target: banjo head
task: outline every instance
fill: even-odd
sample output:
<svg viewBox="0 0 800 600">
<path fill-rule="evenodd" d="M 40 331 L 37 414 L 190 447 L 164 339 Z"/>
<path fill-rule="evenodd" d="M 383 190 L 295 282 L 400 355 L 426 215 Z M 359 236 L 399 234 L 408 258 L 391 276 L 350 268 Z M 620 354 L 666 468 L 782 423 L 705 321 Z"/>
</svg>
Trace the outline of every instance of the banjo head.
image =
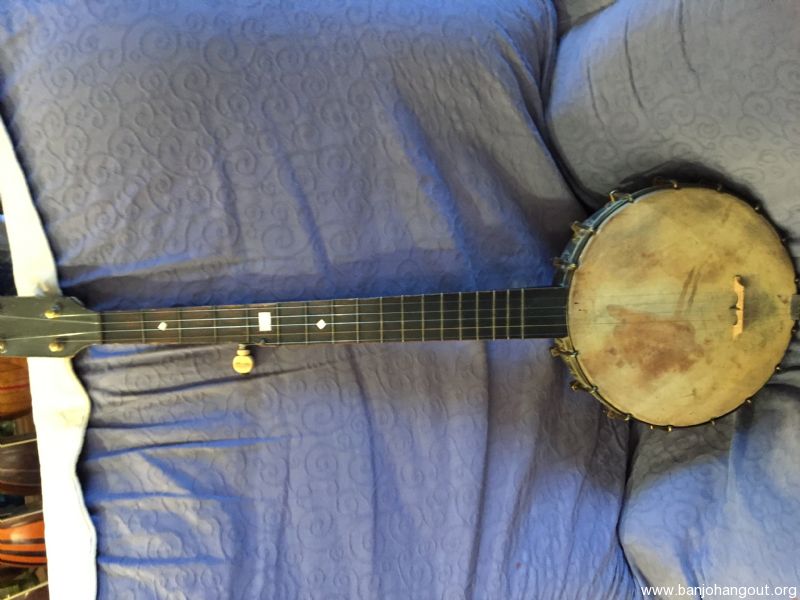
<svg viewBox="0 0 800 600">
<path fill-rule="evenodd" d="M 703 187 L 652 189 L 616 200 L 576 230 L 576 237 L 564 255 L 571 264 L 564 279 L 570 285 L 567 312 L 568 338 L 557 340 L 558 353 L 564 356 L 576 376 L 578 386 L 588 390 L 612 410 L 649 424 L 667 427 L 699 425 L 731 412 L 751 397 L 767 382 L 787 350 L 794 325 L 791 303 L 796 290 L 794 266 L 774 227 L 748 204 L 731 194 Z"/>
</svg>

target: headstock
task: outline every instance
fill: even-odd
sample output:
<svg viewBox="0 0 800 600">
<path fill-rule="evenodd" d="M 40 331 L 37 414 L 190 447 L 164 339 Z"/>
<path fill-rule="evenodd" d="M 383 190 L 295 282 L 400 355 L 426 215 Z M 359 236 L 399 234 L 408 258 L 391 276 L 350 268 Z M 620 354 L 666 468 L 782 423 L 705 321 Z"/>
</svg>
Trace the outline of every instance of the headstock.
<svg viewBox="0 0 800 600">
<path fill-rule="evenodd" d="M 6 296 L 0 298 L 0 356 L 45 357 L 65 357 L 72 356 L 87 346 L 101 341 L 100 315 L 83 307 L 77 299 L 68 297 L 24 297 Z"/>
</svg>

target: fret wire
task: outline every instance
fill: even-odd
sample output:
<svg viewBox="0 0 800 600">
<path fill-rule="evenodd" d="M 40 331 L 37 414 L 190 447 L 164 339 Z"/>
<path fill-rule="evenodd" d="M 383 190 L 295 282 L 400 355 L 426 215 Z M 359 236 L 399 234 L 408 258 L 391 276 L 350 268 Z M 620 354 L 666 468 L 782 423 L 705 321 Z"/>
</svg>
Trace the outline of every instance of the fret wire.
<svg viewBox="0 0 800 600">
<path fill-rule="evenodd" d="M 425 296 L 424 293 L 421 297 L 421 341 L 425 341 L 425 317 L 424 300 Z"/>
<path fill-rule="evenodd" d="M 379 318 L 380 328 L 380 342 L 384 342 L 384 326 L 383 303 L 383 297 L 379 297 L 379 308 L 380 314 Z"/>
<path fill-rule="evenodd" d="M 140 316 L 140 320 L 141 324 L 140 323 L 141 331 L 141 339 L 142 343 L 146 343 L 145 325 L 144 316 L 144 312 L 145 311 L 141 310 L 139 312 Z"/>
<path fill-rule="evenodd" d="M 404 312 L 404 297 L 402 294 L 400 297 L 400 320 L 401 338 L 401 342 L 405 342 L 405 335 Z"/>
<path fill-rule="evenodd" d="M 182 343 L 182 310 L 179 306 L 176 310 L 178 329 L 178 343 Z"/>
<path fill-rule="evenodd" d="M 279 315 L 279 305 L 280 304 L 276 303 L 273 309 L 275 314 L 274 317 L 273 322 L 275 330 L 276 344 L 281 344 L 281 327 Z"/>
<path fill-rule="evenodd" d="M 477 290 L 475 293 L 475 332 L 476 340 L 480 339 L 479 313 L 479 293 Z"/>
<path fill-rule="evenodd" d="M 355 308 L 356 340 L 360 342 L 360 328 L 359 321 L 360 317 L 359 310 L 359 300 L 357 297 L 355 300 Z"/>
<path fill-rule="evenodd" d="M 444 312 L 443 308 L 444 304 L 444 294 L 440 292 L 440 335 L 441 341 L 444 341 Z"/>
<path fill-rule="evenodd" d="M 215 325 L 213 335 L 213 339 L 214 343 L 218 342 L 218 333 L 217 328 Z M 216 319 L 217 315 L 215 306 L 211 307 L 212 318 L 216 324 Z"/>
<path fill-rule="evenodd" d="M 459 336 L 459 341 L 463 340 L 463 325 L 462 302 L 462 292 L 458 292 L 458 318 L 459 324 L 458 328 Z"/>
<path fill-rule="evenodd" d="M 521 318 L 521 339 L 525 339 L 525 298 L 524 300 L 525 294 L 525 289 L 523 288 L 521 292 L 520 308 Z"/>
<path fill-rule="evenodd" d="M 492 290 L 492 339 L 496 339 L 496 292 Z"/>
<path fill-rule="evenodd" d="M 510 339 L 510 289 L 506 289 L 506 307 L 505 311 L 506 327 L 506 339 Z"/>
<path fill-rule="evenodd" d="M 304 302 L 304 317 L 305 325 L 304 329 L 305 333 L 305 344 L 311 343 L 309 341 L 309 315 L 308 302 Z"/>
<path fill-rule="evenodd" d="M 331 320 L 330 326 L 331 334 L 331 338 L 330 342 L 333 343 L 335 342 L 335 324 L 334 315 L 335 311 L 334 306 L 334 302 L 333 299 L 330 303 L 331 309 L 330 321 Z"/>
</svg>

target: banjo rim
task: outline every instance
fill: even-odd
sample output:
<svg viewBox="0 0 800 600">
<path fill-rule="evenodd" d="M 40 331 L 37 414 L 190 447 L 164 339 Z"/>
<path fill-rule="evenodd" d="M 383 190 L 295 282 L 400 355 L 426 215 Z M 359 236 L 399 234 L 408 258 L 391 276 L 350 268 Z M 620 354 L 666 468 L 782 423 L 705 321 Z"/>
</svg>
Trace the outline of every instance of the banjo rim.
<svg viewBox="0 0 800 600">
<path fill-rule="evenodd" d="M 609 418 L 640 421 L 652 429 L 672 430 L 707 425 L 736 411 L 743 405 L 752 403 L 752 395 L 745 397 L 732 408 L 710 418 L 689 424 L 668 424 L 651 422 L 618 407 L 605 395 L 587 372 L 582 363 L 580 351 L 575 347 L 569 314 L 574 292 L 573 280 L 587 247 L 601 227 L 620 211 L 653 194 L 670 190 L 695 189 L 726 194 L 752 208 L 776 236 L 791 265 L 796 294 L 797 273 L 790 255 L 777 228 L 760 210 L 758 205 L 724 189 L 721 185 L 711 185 L 699 183 L 680 183 L 675 180 L 657 180 L 652 185 L 630 192 L 622 192 L 615 189 L 608 194 L 609 202 L 583 221 L 572 223 L 573 236 L 560 256 L 553 260 L 557 269 L 554 284 L 569 288 L 567 311 L 567 336 L 555 339 L 551 354 L 563 359 L 574 378 L 570 385 L 573 391 L 586 391 L 603 405 Z M 785 355 L 792 338 L 791 333 L 781 355 Z M 759 390 L 767 383 L 768 379 L 760 386 Z M 795 331 L 794 324 L 791 329 Z"/>
</svg>

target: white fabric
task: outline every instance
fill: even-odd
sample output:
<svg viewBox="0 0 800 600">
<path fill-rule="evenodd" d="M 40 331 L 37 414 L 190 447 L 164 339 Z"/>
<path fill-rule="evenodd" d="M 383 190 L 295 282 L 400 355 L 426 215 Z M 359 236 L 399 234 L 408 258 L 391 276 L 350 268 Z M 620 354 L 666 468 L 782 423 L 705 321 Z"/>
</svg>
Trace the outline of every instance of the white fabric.
<svg viewBox="0 0 800 600">
<path fill-rule="evenodd" d="M 85 506 L 76 470 L 77 459 L 82 447 L 90 409 L 88 396 L 74 373 L 69 359 L 51 358 L 28 358 L 33 406 L 41 471 L 43 506 L 51 599 L 81 600 L 96 598 L 96 534 Z M 15 282 L 19 296 L 44 295 L 60 295 L 55 264 L 39 218 L 8 134 L 4 127 L 0 125 L 0 194 L 5 214 Z"/>
</svg>

